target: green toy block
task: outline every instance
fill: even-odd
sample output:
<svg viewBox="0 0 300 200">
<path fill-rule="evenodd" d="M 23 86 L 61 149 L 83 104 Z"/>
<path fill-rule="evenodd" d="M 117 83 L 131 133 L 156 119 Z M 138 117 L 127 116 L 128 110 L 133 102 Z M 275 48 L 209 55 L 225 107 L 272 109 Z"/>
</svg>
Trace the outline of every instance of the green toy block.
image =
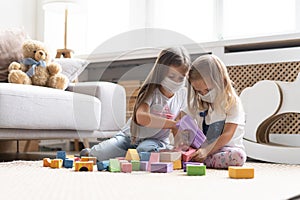
<svg viewBox="0 0 300 200">
<path fill-rule="evenodd" d="M 206 166 L 204 165 L 197 165 L 187 164 L 186 169 L 188 177 L 189 176 L 201 176 L 206 174 Z"/>
<path fill-rule="evenodd" d="M 132 166 L 132 171 L 140 171 L 140 161 L 138 160 L 131 160 Z"/>
<path fill-rule="evenodd" d="M 120 163 L 118 159 L 109 159 L 109 171 L 112 172 L 120 172 L 121 171 L 120 167 Z"/>
</svg>

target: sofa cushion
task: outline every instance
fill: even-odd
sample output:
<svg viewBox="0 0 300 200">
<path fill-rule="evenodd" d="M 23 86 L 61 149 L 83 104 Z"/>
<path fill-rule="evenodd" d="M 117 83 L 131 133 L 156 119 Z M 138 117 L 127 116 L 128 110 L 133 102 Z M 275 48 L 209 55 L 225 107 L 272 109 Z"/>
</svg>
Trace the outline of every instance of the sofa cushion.
<svg viewBox="0 0 300 200">
<path fill-rule="evenodd" d="M 28 38 L 27 34 L 21 29 L 10 29 L 6 30 L 0 31 L 0 82 L 7 82 L 8 72 L 8 67 L 11 62 L 15 61 L 19 62 L 23 58 L 22 51 L 22 45 L 24 41 Z"/>
<path fill-rule="evenodd" d="M 101 103 L 99 99 L 95 97 L 51 88 L 37 86 L 5 83 L 0 83 L 0 128 L 34 129 L 57 129 L 80 130 L 97 130 L 100 124 Z"/>
</svg>

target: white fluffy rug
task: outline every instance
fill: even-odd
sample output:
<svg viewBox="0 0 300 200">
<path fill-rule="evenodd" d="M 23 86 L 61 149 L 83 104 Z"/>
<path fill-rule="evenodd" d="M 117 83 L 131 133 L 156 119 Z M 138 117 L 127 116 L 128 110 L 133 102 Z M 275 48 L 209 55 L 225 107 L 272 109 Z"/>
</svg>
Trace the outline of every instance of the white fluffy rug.
<svg viewBox="0 0 300 200">
<path fill-rule="evenodd" d="M 54 169 L 42 167 L 42 161 L 15 161 L 13 162 L 4 162 L 0 163 L 1 191 L 1 199 L 7 199 L 54 200 L 74 200 L 78 199 L 97 200 L 103 199 L 108 200 L 131 200 L 140 199 L 171 200 L 200 199 L 198 200 L 215 199 L 287 199 L 300 194 L 300 165 L 285 165 L 262 163 L 256 163 L 248 162 L 245 166 L 255 168 L 255 179 L 229 179 L 227 170 L 217 170 L 207 169 L 206 176 L 187 176 L 182 170 L 178 170 L 171 173 L 165 174 L 141 172 L 134 172 L 130 174 L 120 173 L 98 172 L 95 167 L 94 172 L 75 172 L 70 169 Z"/>
</svg>

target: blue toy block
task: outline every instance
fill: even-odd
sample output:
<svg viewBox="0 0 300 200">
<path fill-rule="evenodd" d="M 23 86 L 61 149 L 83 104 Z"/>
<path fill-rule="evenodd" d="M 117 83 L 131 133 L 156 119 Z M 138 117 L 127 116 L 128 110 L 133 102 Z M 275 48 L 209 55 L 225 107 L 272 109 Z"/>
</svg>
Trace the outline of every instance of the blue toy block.
<svg viewBox="0 0 300 200">
<path fill-rule="evenodd" d="M 64 160 L 64 167 L 67 168 L 73 168 L 73 166 L 74 160 L 72 159 L 68 159 L 68 158 Z"/>
<path fill-rule="evenodd" d="M 107 171 L 109 167 L 109 160 L 107 160 L 103 161 L 97 162 L 97 167 L 98 171 Z"/>
<path fill-rule="evenodd" d="M 140 159 L 140 161 L 149 161 L 151 153 L 152 152 L 141 152 L 139 153 Z"/>
<path fill-rule="evenodd" d="M 64 161 L 66 158 L 66 152 L 64 151 L 57 151 L 56 158 L 58 159 L 62 159 Z"/>
</svg>

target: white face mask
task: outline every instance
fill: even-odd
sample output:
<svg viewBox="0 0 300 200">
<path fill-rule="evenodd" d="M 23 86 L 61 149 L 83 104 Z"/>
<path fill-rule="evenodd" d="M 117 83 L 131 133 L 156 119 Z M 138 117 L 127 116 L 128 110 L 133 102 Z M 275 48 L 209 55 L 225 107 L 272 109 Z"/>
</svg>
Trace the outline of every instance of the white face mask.
<svg viewBox="0 0 300 200">
<path fill-rule="evenodd" d="M 216 89 L 213 89 L 211 90 L 207 93 L 205 95 L 201 95 L 199 92 L 198 94 L 202 100 L 209 103 L 213 103 L 217 95 L 217 93 Z"/>
<path fill-rule="evenodd" d="M 161 84 L 164 88 L 164 89 L 168 90 L 168 91 L 173 93 L 177 92 L 180 88 L 184 87 L 184 81 L 180 82 L 176 82 L 167 77 L 166 77 L 162 80 Z"/>
</svg>

